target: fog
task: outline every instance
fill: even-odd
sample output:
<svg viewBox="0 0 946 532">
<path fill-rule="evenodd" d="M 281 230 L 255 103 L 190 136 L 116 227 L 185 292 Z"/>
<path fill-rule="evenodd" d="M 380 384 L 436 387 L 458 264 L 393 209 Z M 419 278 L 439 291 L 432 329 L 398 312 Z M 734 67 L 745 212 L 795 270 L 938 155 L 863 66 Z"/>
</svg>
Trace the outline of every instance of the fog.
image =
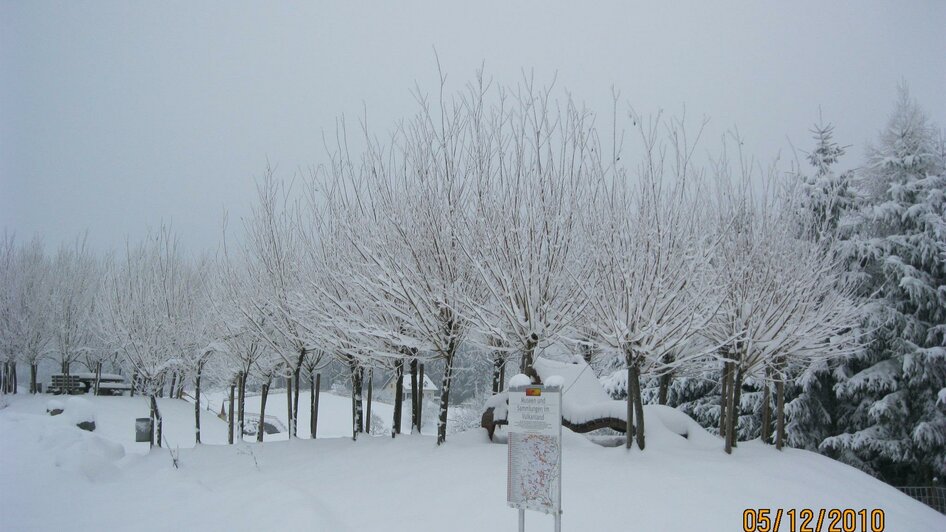
<svg viewBox="0 0 946 532">
<path fill-rule="evenodd" d="M 704 138 L 709 148 L 726 130 L 737 126 L 745 139 L 744 149 L 760 160 L 789 159 L 809 145 L 808 130 L 819 115 L 836 124 L 836 139 L 852 147 L 841 166 L 848 169 L 862 162 L 864 147 L 884 123 L 902 81 L 940 127 L 946 122 L 946 2 L 712 2 L 608 2 L 586 7 L 574 2 L 461 2 L 327 5 L 218 2 L 129 3 L 125 2 L 61 3 L 0 1 L 0 227 L 24 238 L 41 233 L 50 246 L 88 230 L 91 244 L 100 249 L 120 247 L 126 237 L 137 238 L 159 223 L 171 223 L 191 249 L 213 249 L 218 243 L 224 209 L 235 221 L 248 212 L 256 179 L 270 161 L 284 178 L 325 161 L 323 134 L 333 138 L 338 116 L 367 116 L 371 127 L 381 133 L 417 109 L 412 90 L 438 91 L 436 53 L 448 78 L 448 91 L 460 90 L 482 64 L 495 82 L 514 86 L 530 71 L 540 85 L 550 83 L 608 117 L 613 86 L 621 90 L 622 105 L 646 114 L 662 110 L 712 119 Z"/>
</svg>

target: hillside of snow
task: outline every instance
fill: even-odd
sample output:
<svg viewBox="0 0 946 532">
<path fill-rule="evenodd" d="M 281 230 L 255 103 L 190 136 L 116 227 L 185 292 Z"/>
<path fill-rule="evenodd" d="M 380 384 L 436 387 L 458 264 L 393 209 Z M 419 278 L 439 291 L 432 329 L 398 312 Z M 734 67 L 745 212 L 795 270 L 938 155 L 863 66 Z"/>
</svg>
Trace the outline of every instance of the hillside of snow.
<svg viewBox="0 0 946 532">
<path fill-rule="evenodd" d="M 134 443 L 134 418 L 148 414 L 145 398 L 87 397 L 98 426 L 93 434 L 73 427 L 67 415 L 51 417 L 44 412 L 50 397 L 16 395 L 0 413 L 0 527 L 4 530 L 299 530 L 350 531 L 373 530 L 450 531 L 515 530 L 517 513 L 506 506 L 506 445 L 489 442 L 481 429 L 452 435 L 441 448 L 431 436 L 361 437 L 358 442 L 342 437 L 225 445 L 227 425 L 208 411 L 201 417 L 205 444 L 192 448 L 193 404 L 168 398 L 160 402 L 167 436 L 173 448 L 148 451 L 147 444 Z M 647 450 L 602 447 L 566 430 L 563 464 L 563 528 L 576 530 L 711 531 L 740 530 L 744 508 L 883 508 L 888 532 L 946 531 L 946 517 L 859 471 L 814 453 L 791 449 L 780 452 L 756 442 L 742 442 L 731 457 L 722 452 L 722 443 L 677 411 L 663 407 L 647 407 Z M 350 401 L 323 393 L 319 416 L 327 435 L 350 414 Z M 526 525 L 531 529 L 551 529 L 551 519 L 529 511 Z M 286 409 L 284 397 L 273 401 L 274 413 Z"/>
</svg>

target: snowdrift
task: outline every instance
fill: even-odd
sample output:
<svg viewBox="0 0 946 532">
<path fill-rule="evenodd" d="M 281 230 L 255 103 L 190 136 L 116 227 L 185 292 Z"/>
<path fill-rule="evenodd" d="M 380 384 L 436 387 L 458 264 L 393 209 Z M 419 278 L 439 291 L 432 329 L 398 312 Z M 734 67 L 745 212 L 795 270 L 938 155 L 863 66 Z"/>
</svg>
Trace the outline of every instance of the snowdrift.
<svg viewBox="0 0 946 532">
<path fill-rule="evenodd" d="M 430 436 L 338 438 L 184 447 L 192 433 L 193 405 L 184 401 L 162 400 L 162 413 L 173 448 L 147 451 L 147 444 L 133 444 L 134 418 L 147 411 L 144 399 L 116 397 L 89 398 L 101 429 L 92 434 L 74 427 L 64 415 L 50 416 L 44 411 L 49 397 L 15 397 L 0 412 L 0 510 L 3 530 L 268 530 L 279 528 L 331 531 L 472 531 L 516 529 L 517 513 L 505 506 L 506 446 L 489 443 L 483 429 L 452 435 L 442 447 Z M 741 442 L 732 456 L 723 453 L 721 442 L 695 425 L 688 417 L 667 407 L 647 407 L 648 449 L 603 448 L 567 431 L 564 436 L 563 502 L 565 526 L 578 530 L 611 530 L 620 523 L 633 523 L 636 531 L 740 530 L 744 508 L 881 508 L 886 514 L 886 530 L 900 532 L 946 531 L 946 517 L 855 469 L 812 453 L 790 449 L 780 452 L 756 442 Z M 209 414 L 203 419 L 207 442 L 224 442 L 226 424 Z M 548 517 L 529 512 L 529 527 L 551 528 Z M 179 469 L 172 464 L 172 453 L 178 457 Z"/>
</svg>

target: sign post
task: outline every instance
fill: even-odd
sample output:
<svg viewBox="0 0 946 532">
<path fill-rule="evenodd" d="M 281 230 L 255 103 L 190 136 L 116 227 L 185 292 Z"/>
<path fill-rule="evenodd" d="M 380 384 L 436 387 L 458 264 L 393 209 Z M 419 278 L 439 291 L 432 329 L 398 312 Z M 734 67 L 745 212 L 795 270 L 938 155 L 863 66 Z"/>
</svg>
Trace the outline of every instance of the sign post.
<svg viewBox="0 0 946 532">
<path fill-rule="evenodd" d="M 507 505 L 519 509 L 519 531 L 524 532 L 525 509 L 543 512 L 554 516 L 556 532 L 561 531 L 561 465 L 562 461 L 561 402 L 561 386 L 537 385 L 516 386 L 512 382 L 508 394 L 508 454 Z"/>
</svg>

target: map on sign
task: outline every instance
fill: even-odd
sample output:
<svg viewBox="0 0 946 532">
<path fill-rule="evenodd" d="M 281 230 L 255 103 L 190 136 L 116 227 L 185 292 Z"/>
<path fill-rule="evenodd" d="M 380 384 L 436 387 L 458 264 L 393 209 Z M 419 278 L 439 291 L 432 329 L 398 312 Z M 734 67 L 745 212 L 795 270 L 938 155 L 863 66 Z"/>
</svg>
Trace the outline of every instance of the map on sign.
<svg viewBox="0 0 946 532">
<path fill-rule="evenodd" d="M 533 386 L 520 391 L 513 390 L 509 392 L 508 429 L 508 460 L 507 503 L 514 508 L 534 510 L 556 515 L 560 510 L 561 456 L 561 416 L 560 391 Z"/>
</svg>

